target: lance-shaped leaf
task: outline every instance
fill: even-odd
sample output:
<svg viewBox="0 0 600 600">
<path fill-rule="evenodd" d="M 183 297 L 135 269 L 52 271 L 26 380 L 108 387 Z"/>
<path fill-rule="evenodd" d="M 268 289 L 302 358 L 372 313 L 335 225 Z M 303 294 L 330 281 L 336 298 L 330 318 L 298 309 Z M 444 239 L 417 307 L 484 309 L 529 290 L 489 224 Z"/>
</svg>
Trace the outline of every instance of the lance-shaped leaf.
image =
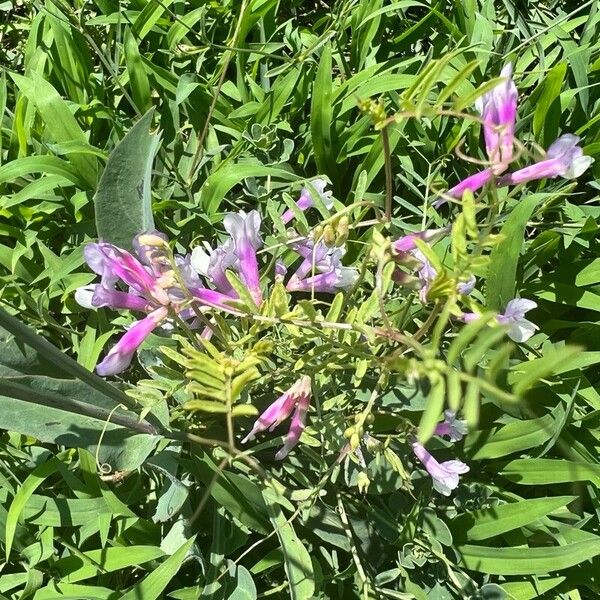
<svg viewBox="0 0 600 600">
<path fill-rule="evenodd" d="M 99 237 L 120 247 L 130 249 L 134 235 L 154 229 L 154 224 L 151 206 L 151 171 L 153 159 L 161 137 L 149 132 L 153 113 L 151 109 L 137 122 L 119 143 L 111 153 L 100 181 L 99 187 L 94 199 L 97 232 Z"/>
</svg>

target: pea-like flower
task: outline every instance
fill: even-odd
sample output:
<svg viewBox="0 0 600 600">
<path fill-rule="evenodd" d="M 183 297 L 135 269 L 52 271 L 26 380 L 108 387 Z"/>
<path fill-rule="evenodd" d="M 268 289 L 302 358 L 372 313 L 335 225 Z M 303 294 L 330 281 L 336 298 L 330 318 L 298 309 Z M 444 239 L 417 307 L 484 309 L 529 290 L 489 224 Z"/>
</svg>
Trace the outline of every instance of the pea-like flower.
<svg viewBox="0 0 600 600">
<path fill-rule="evenodd" d="M 353 268 L 343 266 L 341 261 L 345 251 L 343 247 L 330 247 L 321 241 L 314 243 L 308 240 L 294 246 L 294 250 L 301 255 L 304 259 L 286 285 L 287 291 L 294 291 L 336 293 L 341 290 L 348 290 L 353 286 L 358 277 L 358 271 Z"/>
<path fill-rule="evenodd" d="M 593 161 L 592 157 L 583 155 L 583 150 L 578 145 L 580 138 L 572 134 L 565 134 L 558 138 L 549 148 L 544 159 L 524 168 L 503 176 L 498 180 L 498 185 L 514 185 L 540 179 L 562 177 L 568 179 L 575 179 L 585 172 Z"/>
<path fill-rule="evenodd" d="M 429 453 L 423 445 L 416 441 L 412 442 L 412 449 L 415 455 L 423 465 L 431 477 L 434 489 L 444 496 L 450 496 L 451 492 L 459 486 L 459 475 L 466 473 L 470 470 L 466 464 L 459 460 L 451 460 L 440 463 Z"/>
<path fill-rule="evenodd" d="M 507 334 L 512 340 L 519 343 L 524 342 L 533 336 L 538 327 L 533 323 L 525 318 L 524 315 L 538 306 L 534 301 L 522 298 L 510 300 L 505 309 L 504 313 L 497 316 L 497 320 L 500 324 L 509 326 Z"/>
<path fill-rule="evenodd" d="M 514 341 L 518 343 L 525 342 L 533 336 L 538 327 L 533 323 L 525 318 L 524 315 L 531 310 L 538 306 L 534 301 L 522 298 L 517 298 L 508 302 L 504 312 L 497 315 L 496 318 L 497 323 L 508 326 L 507 335 Z M 471 312 L 462 314 L 462 320 L 466 323 L 472 322 L 480 318 L 480 314 Z"/>
<path fill-rule="evenodd" d="M 324 205 L 330 210 L 333 206 L 333 201 L 330 191 L 324 192 L 328 182 L 322 179 L 316 179 L 310 182 L 310 184 L 318 194 Z M 313 193 L 309 187 L 306 186 L 302 188 L 300 198 L 297 200 L 296 205 L 301 211 L 305 211 L 314 205 Z M 286 224 L 295 218 L 295 214 L 291 209 L 287 209 L 281 216 L 283 222 Z"/>
<path fill-rule="evenodd" d="M 292 415 L 289 430 L 283 446 L 274 457 L 278 460 L 284 459 L 297 444 L 305 427 L 305 423 L 311 396 L 311 382 L 309 376 L 302 376 L 283 394 L 269 406 L 265 410 L 255 422 L 250 432 L 242 441 L 242 444 L 255 439 L 256 434 L 266 430 L 272 431 L 277 426 Z"/>
<path fill-rule="evenodd" d="M 91 269 L 102 277 L 100 283 L 78 289 L 75 295 L 76 300 L 86 308 L 107 307 L 120 310 L 124 309 L 148 314 L 144 318 L 133 323 L 119 341 L 95 368 L 99 375 L 108 376 L 123 372 L 129 365 L 137 349 L 154 329 L 166 324 L 169 314 L 177 314 L 183 319 L 193 318 L 195 313 L 190 304 L 197 302 L 198 307 L 209 306 L 234 312 L 229 303 L 232 299 L 228 296 L 204 287 L 196 272 L 190 266 L 190 257 L 174 256 L 174 262 L 170 255 L 166 238 L 163 234 L 154 231 L 136 236 L 132 243 L 137 257 L 125 250 L 107 242 L 91 243 L 84 248 L 84 256 Z M 116 288 L 119 281 L 126 287 L 128 291 Z"/>
<path fill-rule="evenodd" d="M 512 79 L 513 67 L 509 62 L 501 71 L 500 76 L 503 80 L 476 101 L 476 107 L 481 115 L 483 123 L 483 130 L 487 155 L 491 165 L 491 169 L 494 174 L 499 174 L 506 170 L 513 158 L 514 136 L 517 113 L 518 94 L 517 89 Z"/>
<path fill-rule="evenodd" d="M 438 424 L 435 429 L 434 434 L 440 436 L 448 436 L 451 442 L 461 441 L 468 431 L 466 421 L 461 419 L 457 419 L 455 413 L 450 410 L 446 410 L 444 413 L 445 418 L 443 422 Z"/>
<path fill-rule="evenodd" d="M 260 233 L 261 217 L 255 209 L 247 213 L 243 211 L 226 214 L 223 221 L 224 226 L 230 237 L 222 244 L 213 249 L 209 246 L 197 246 L 192 252 L 191 263 L 196 272 L 205 277 L 213 286 L 216 292 L 237 299 L 238 295 L 226 276 L 226 270 L 231 269 L 236 272 L 249 291 L 254 301 L 259 306 L 262 302 L 262 297 L 257 252 L 262 246 L 262 239 Z"/>
</svg>

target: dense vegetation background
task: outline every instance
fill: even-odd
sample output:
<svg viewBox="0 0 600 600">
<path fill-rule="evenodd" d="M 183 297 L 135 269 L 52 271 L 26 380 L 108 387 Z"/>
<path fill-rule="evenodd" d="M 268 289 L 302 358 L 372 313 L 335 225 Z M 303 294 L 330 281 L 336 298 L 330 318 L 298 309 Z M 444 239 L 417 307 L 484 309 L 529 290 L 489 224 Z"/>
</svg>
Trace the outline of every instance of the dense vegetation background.
<svg viewBox="0 0 600 600">
<path fill-rule="evenodd" d="M 127 319 L 107 310 L 88 311 L 75 304 L 74 291 L 95 278 L 84 263 L 82 247 L 97 235 L 93 198 L 109 153 L 143 115 L 161 135 L 151 174 L 154 221 L 182 250 L 221 231 L 224 211 L 258 208 L 267 222 L 267 246 L 284 232 L 277 218 L 306 178 L 324 175 L 341 207 L 362 200 L 384 206 L 386 181 L 383 139 L 359 101 L 381 98 L 387 114 L 411 112 L 388 129 L 393 193 L 392 235 L 447 224 L 454 208 L 431 209 L 437 191 L 453 185 L 476 168 L 456 152 L 483 159 L 478 126 L 454 113 L 470 110 L 481 89 L 511 60 L 520 94 L 517 134 L 528 149 L 545 148 L 564 131 L 580 135 L 586 155 L 600 153 L 600 15 L 598 2 L 426 1 L 343 0 L 335 1 L 32 0 L 0 2 L 0 284 L 1 305 L 61 351 L 53 354 L 37 342 L 25 349 L 12 321 L 2 320 L 0 426 L 5 429 L 0 438 L 0 598 L 21 598 L 280 598 L 597 598 L 600 592 L 599 321 L 598 160 L 576 183 L 551 179 L 506 196 L 495 233 L 522 202 L 528 201 L 506 255 L 508 274 L 520 295 L 539 302 L 532 318 L 541 330 L 528 344 L 515 350 L 503 384 L 521 386 L 520 403 L 492 402 L 484 396 L 477 432 L 467 438 L 462 456 L 472 467 L 465 484 L 450 499 L 430 494 L 404 455 L 374 459 L 366 494 L 356 487 L 360 469 L 351 461 L 336 469 L 333 463 L 342 445 L 314 413 L 304 452 L 284 463 L 272 462 L 273 441 L 261 445 L 258 455 L 285 494 L 280 499 L 246 463 L 238 462 L 218 478 L 222 450 L 192 450 L 186 441 L 120 439 L 94 455 L 102 428 L 53 425 L 32 398 L 105 394 L 126 400 L 108 389 L 83 390 L 68 356 L 90 370 Z M 396 403 L 411 412 L 422 412 L 428 391 L 399 390 L 385 395 L 373 429 L 384 434 L 402 425 L 388 418 Z M 155 340 L 121 383 L 139 383 L 158 364 Z M 322 390 L 325 411 L 369 398 L 358 384 L 349 401 L 335 385 Z M 351 264 L 370 240 L 368 228 L 357 228 L 347 256 Z M 158 141 L 146 135 L 122 160 L 142 161 Z M 224 435 L 222 424 L 211 417 L 189 429 L 217 438 Z M 401 315 L 407 331 L 417 330 L 422 314 L 412 305 Z M 114 203 L 121 206 L 129 181 L 116 181 Z M 495 257 L 494 272 L 501 278 L 502 255 Z M 186 422 L 187 416 L 176 410 L 171 423 Z M 103 462 L 124 468 L 102 473 Z"/>
</svg>

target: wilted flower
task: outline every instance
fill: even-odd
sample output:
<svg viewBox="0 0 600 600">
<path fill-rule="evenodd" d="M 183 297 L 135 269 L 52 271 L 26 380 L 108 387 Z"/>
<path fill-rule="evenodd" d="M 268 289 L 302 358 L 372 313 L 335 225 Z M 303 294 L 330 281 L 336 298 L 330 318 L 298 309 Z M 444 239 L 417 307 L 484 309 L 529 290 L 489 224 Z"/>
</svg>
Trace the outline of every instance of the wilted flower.
<svg viewBox="0 0 600 600">
<path fill-rule="evenodd" d="M 467 425 L 465 420 L 457 419 L 455 413 L 449 409 L 444 412 L 445 417 L 444 422 L 438 424 L 433 434 L 440 436 L 448 436 L 451 442 L 456 442 L 461 440 L 467 433 Z"/>
<path fill-rule="evenodd" d="M 540 179 L 562 177 L 568 179 L 573 179 L 579 177 L 591 164 L 594 160 L 589 156 L 583 155 L 583 151 L 579 146 L 579 137 L 571 134 L 564 134 L 555 141 L 548 149 L 545 159 L 534 164 L 501 177 L 498 182 L 499 185 L 514 185 Z"/>
<path fill-rule="evenodd" d="M 340 290 L 347 290 L 353 286 L 358 277 L 358 271 L 353 268 L 343 266 L 341 260 L 345 252 L 344 247 L 329 247 L 321 241 L 314 243 L 310 240 L 295 245 L 294 250 L 301 255 L 304 259 L 286 285 L 287 291 L 311 291 L 329 293 L 335 293 Z"/>
<path fill-rule="evenodd" d="M 459 486 L 459 474 L 464 474 L 470 470 L 468 466 L 459 460 L 451 460 L 440 463 L 429 453 L 423 445 L 415 440 L 412 444 L 413 452 L 425 468 L 431 477 L 434 489 L 445 496 L 449 496 L 454 489 Z"/>
<path fill-rule="evenodd" d="M 298 442 L 305 427 L 305 421 L 310 402 L 311 392 L 311 384 L 309 376 L 302 376 L 283 394 L 268 407 L 264 411 L 255 422 L 250 432 L 242 441 L 242 443 L 253 440 L 257 433 L 267 430 L 271 431 L 290 416 L 293 412 L 289 430 L 283 446 L 274 457 L 279 460 L 284 459 Z"/>
<path fill-rule="evenodd" d="M 319 195 L 320 198 L 324 205 L 330 210 L 333 206 L 333 200 L 331 196 L 331 192 L 325 192 L 325 188 L 328 183 L 322 179 L 315 179 L 309 183 Z M 314 205 L 314 201 L 311 190 L 308 186 L 302 187 L 300 198 L 296 201 L 296 206 L 303 212 Z M 294 212 L 290 209 L 287 209 L 282 215 L 282 221 L 286 224 L 295 218 Z"/>
</svg>

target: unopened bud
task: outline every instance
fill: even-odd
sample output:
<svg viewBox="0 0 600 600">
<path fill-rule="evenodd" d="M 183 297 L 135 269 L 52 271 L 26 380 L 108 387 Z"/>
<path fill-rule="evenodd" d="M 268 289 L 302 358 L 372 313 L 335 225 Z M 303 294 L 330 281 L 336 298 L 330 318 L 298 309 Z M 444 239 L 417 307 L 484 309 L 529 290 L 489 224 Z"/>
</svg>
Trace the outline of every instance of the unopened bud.
<svg viewBox="0 0 600 600">
<path fill-rule="evenodd" d="M 370 480 L 367 473 L 364 471 L 358 472 L 357 481 L 357 487 L 361 493 L 366 493 L 370 484 Z"/>
<path fill-rule="evenodd" d="M 343 434 L 345 438 L 349 439 L 355 434 L 355 430 L 354 427 L 348 427 L 344 432 L 344 434 Z"/>
<path fill-rule="evenodd" d="M 350 438 L 349 444 L 351 448 L 352 451 L 354 451 L 359 447 L 360 443 L 360 436 L 358 433 L 354 432 Z"/>
<path fill-rule="evenodd" d="M 138 242 L 141 246 L 162 247 L 166 245 L 167 243 L 163 238 L 155 234 L 149 233 L 145 234 L 141 234 L 138 238 Z"/>
<path fill-rule="evenodd" d="M 324 243 L 328 246 L 333 246 L 336 241 L 336 233 L 332 226 L 329 224 L 324 227 L 323 232 L 323 239 Z"/>
</svg>

